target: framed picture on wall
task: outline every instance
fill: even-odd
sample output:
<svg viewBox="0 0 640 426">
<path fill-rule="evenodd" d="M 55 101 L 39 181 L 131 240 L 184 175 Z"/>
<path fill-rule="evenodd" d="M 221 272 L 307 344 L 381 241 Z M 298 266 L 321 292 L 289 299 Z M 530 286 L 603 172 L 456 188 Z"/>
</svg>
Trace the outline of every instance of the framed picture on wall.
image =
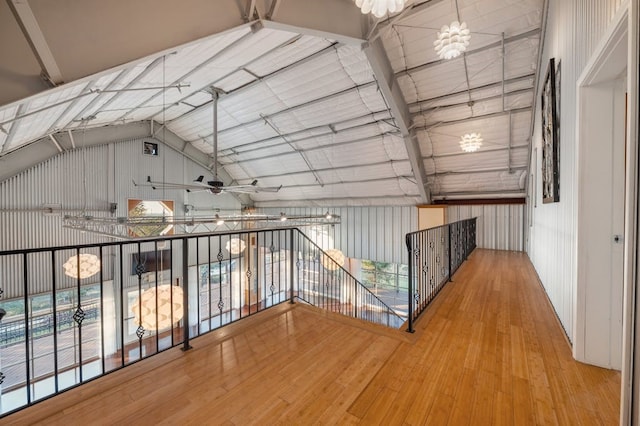
<svg viewBox="0 0 640 426">
<path fill-rule="evenodd" d="M 554 58 L 550 58 L 541 94 L 542 152 L 542 195 L 543 203 L 559 202 L 559 150 L 558 121 L 555 62 Z"/>
</svg>

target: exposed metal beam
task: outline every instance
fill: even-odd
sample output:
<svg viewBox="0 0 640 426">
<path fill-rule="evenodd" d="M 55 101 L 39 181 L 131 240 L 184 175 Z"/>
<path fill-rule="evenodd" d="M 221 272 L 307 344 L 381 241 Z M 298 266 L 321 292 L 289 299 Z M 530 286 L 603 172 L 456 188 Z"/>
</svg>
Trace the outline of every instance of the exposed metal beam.
<svg viewBox="0 0 640 426">
<path fill-rule="evenodd" d="M 187 78 L 203 69 L 218 58 L 221 55 L 252 37 L 256 33 L 250 32 L 235 40 L 184 74 L 180 76 L 169 84 L 169 88 L 183 81 Z M 116 120 L 117 121 L 122 120 L 140 108 L 144 106 L 166 92 L 167 88 L 164 88 L 151 96 L 128 111 Z M 257 58 L 240 67 L 240 66 L 208 85 L 214 87 L 216 83 L 238 71 L 243 67 L 258 59 Z M 165 104 L 160 111 L 151 117 L 154 118 L 168 109 Z M 281 46 L 280 45 L 273 49 L 272 48 L 258 57 L 260 58 Z M 191 96 L 204 88 L 193 91 L 188 95 Z M 296 39 L 297 35 L 292 38 L 286 42 Z M 178 102 L 171 104 L 174 105 L 180 103 Z"/>
<path fill-rule="evenodd" d="M 304 64 L 322 55 L 335 52 L 335 47 L 338 43 L 333 43 L 328 46 L 284 67 L 280 68 L 253 81 L 237 88 L 227 93 L 226 97 L 232 94 L 236 95 L 241 92 L 249 89 L 255 85 L 268 79 L 274 77 L 283 72 Z M 233 71 L 193 92 L 170 105 L 165 107 L 168 109 L 178 104 L 191 97 L 195 93 L 203 90 L 211 86 L 215 86 L 218 82 L 238 71 L 233 69 Z M 207 102 L 166 122 L 169 123 L 185 118 L 207 107 L 211 102 Z M 262 58 L 272 51 L 268 51 L 242 66 L 245 67 L 257 60 Z M 160 112 L 148 117 L 148 119 L 154 119 Z M 278 45 L 274 50 L 278 48 L 283 45 Z"/>
<path fill-rule="evenodd" d="M 319 169 L 314 170 L 319 173 L 336 171 L 343 170 L 352 170 L 354 169 L 390 165 L 401 163 L 406 163 L 410 160 L 385 160 L 385 161 L 370 163 L 362 163 L 354 165 L 334 167 L 330 167 Z M 312 173 L 309 171 L 299 171 L 295 172 L 278 173 L 267 175 L 253 176 L 254 179 L 261 179 L 276 178 L 296 176 L 303 175 Z"/>
<path fill-rule="evenodd" d="M 420 194 L 403 194 L 399 196 L 390 196 L 386 195 L 376 196 L 371 195 L 367 196 L 332 197 L 314 198 L 305 198 L 304 200 L 294 199 L 286 200 L 288 199 L 280 197 L 276 200 L 255 201 L 255 206 L 264 208 L 271 207 L 302 206 L 308 207 L 315 205 L 329 206 L 374 205 L 380 205 L 378 200 L 386 202 L 387 205 L 414 205 L 417 203 L 413 199 L 420 200 Z M 363 203 L 360 201 L 366 201 Z M 368 200 L 370 203 L 366 203 Z"/>
<path fill-rule="evenodd" d="M 100 92 L 77 114 L 64 125 L 61 130 L 68 129 L 69 125 L 74 122 L 78 121 L 84 118 L 84 114 L 85 114 L 93 108 L 100 99 L 102 91 Z M 105 87 L 105 90 L 110 90 L 118 84 L 131 69 L 127 68 L 120 71 L 116 77 Z"/>
<path fill-rule="evenodd" d="M 314 126 L 288 133 L 283 133 L 290 141 L 296 143 L 342 132 L 363 128 L 380 124 L 389 124 L 383 119 L 377 119 L 370 122 L 342 128 L 338 130 L 332 130 L 331 126 L 335 127 L 339 125 L 364 118 L 370 117 L 389 112 L 386 110 L 351 118 L 341 121 Z M 273 147 L 285 144 L 284 142 L 275 142 L 282 139 L 280 135 L 276 136 L 236 145 L 232 147 L 221 150 L 222 157 L 253 150 L 259 148 L 252 148 L 253 146 L 267 143 L 274 142 L 266 147 Z M 330 129 L 322 133 L 317 133 L 312 136 L 307 136 L 297 139 L 293 139 L 294 136 L 301 134 L 305 135 L 316 130 L 325 129 Z"/>
<path fill-rule="evenodd" d="M 470 91 L 466 90 L 459 91 L 437 96 L 412 103 L 408 105 L 410 109 L 411 108 L 419 107 L 423 104 L 439 100 L 445 99 L 450 97 L 457 96 L 468 93 Z M 500 87 L 502 83 L 499 81 L 495 82 L 486 84 L 480 86 L 472 87 L 470 90 L 471 93 L 482 90 Z M 506 84 L 516 83 L 522 81 L 535 78 L 535 73 L 532 73 L 517 77 L 506 80 Z"/>
<path fill-rule="evenodd" d="M 533 109 L 531 106 L 509 110 L 479 115 L 471 117 L 466 118 L 447 121 L 441 121 L 436 123 L 432 123 L 428 125 L 422 126 L 415 128 L 416 131 L 420 131 L 429 130 L 436 127 L 462 123 L 484 119 L 506 116 L 513 113 L 516 114 L 518 113 L 529 112 Z"/>
<path fill-rule="evenodd" d="M 271 119 L 277 116 L 294 111 L 298 109 L 339 97 L 352 92 L 368 88 L 376 85 L 375 81 L 357 85 L 328 95 L 298 104 L 249 121 L 242 123 L 220 130 L 219 134 L 237 129 L 243 127 L 265 121 L 265 117 Z M 211 136 L 211 133 L 203 136 L 205 138 Z"/>
<path fill-rule="evenodd" d="M 343 180 L 335 182 L 325 182 L 323 187 L 332 186 L 337 186 L 347 184 L 352 184 L 369 183 L 376 182 L 397 181 L 409 178 L 413 178 L 413 176 L 392 176 L 388 177 L 372 178 L 365 179 L 347 180 Z M 286 185 L 285 189 L 302 188 L 314 188 L 318 186 L 317 182 L 316 184 L 306 184 Z"/>
<path fill-rule="evenodd" d="M 385 52 L 381 39 L 377 39 L 372 42 L 364 45 L 363 50 L 368 59 L 378 83 L 378 86 L 402 134 L 409 159 L 411 163 L 414 175 L 421 198 L 422 203 L 429 204 L 431 200 L 423 161 L 420 161 L 422 155 L 420 149 L 415 131 L 411 129 L 412 125 L 410 113 L 406 102 Z"/>
<path fill-rule="evenodd" d="M 56 147 L 60 153 L 64 152 L 64 150 L 63 149 L 59 143 L 52 134 L 49 134 L 49 137 L 52 142 Z"/>
<path fill-rule="evenodd" d="M 50 133 L 54 132 L 58 130 L 58 125 L 62 119 L 62 118 L 66 116 L 68 112 L 72 110 L 73 107 L 77 105 L 81 98 L 76 98 L 71 102 L 70 102 L 62 113 L 58 115 L 58 116 L 52 125 L 48 129 L 45 133 Z M 92 80 L 84 86 L 80 93 L 90 93 L 92 87 L 95 83 L 95 80 Z"/>
<path fill-rule="evenodd" d="M 533 87 L 526 87 L 528 88 L 519 89 L 508 92 L 504 94 L 500 94 L 477 99 L 474 99 L 474 106 L 476 106 L 482 102 L 500 99 L 504 97 L 513 96 L 533 91 Z M 441 111 L 445 109 L 454 108 L 464 106 L 468 106 L 468 101 L 462 101 L 464 102 L 451 103 L 453 104 L 440 105 L 419 111 L 420 114 L 424 115 L 428 115 L 428 113 L 436 111 Z"/>
<path fill-rule="evenodd" d="M 256 12 L 256 0 L 247 0 L 247 4 L 244 16 L 243 17 L 246 23 L 247 22 L 252 21 Z"/>
<path fill-rule="evenodd" d="M 493 190 L 489 191 L 478 191 L 476 192 L 462 191 L 443 193 L 434 194 L 433 197 L 435 198 L 455 196 L 471 196 L 480 197 L 484 195 L 517 195 L 522 196 L 525 192 L 521 190 Z"/>
<path fill-rule="evenodd" d="M 234 159 L 229 159 L 230 163 L 224 165 L 239 164 L 271 158 L 277 158 L 282 156 L 296 153 L 301 154 L 316 151 L 337 148 L 335 147 L 357 144 L 372 141 L 379 138 L 383 139 L 387 135 L 395 133 L 396 132 L 386 132 L 378 135 L 333 143 L 329 144 L 324 144 L 303 149 L 292 147 L 295 151 L 277 153 L 266 155 L 260 155 L 249 158 L 243 158 L 242 160 Z M 270 147 L 258 148 L 248 151 L 243 151 L 243 153 L 256 153 L 256 151 L 269 150 L 273 148 L 273 146 L 268 146 Z M 232 155 L 225 155 L 224 158 L 228 158 L 234 155 L 239 157 L 241 153 L 235 153 Z M 285 143 L 290 146 L 296 141 L 290 142 Z"/>
<path fill-rule="evenodd" d="M 389 30 L 396 24 L 426 10 L 443 1 L 444 0 L 431 0 L 418 4 L 413 4 L 406 8 L 400 13 L 387 20 L 381 20 L 377 21 L 375 26 L 369 32 L 368 40 L 372 41 L 381 36 L 384 32 Z"/>
<path fill-rule="evenodd" d="M 15 120 L 11 126 L 3 144 L 0 148 L 0 154 L 8 150 L 11 143 L 21 123 L 19 120 Z M 22 115 L 24 111 L 27 107 L 28 103 L 21 103 L 17 109 L 15 117 L 18 117 Z"/>
<path fill-rule="evenodd" d="M 271 3 L 269 10 L 267 14 L 266 19 L 271 20 L 275 19 L 281 4 L 281 0 L 272 0 Z"/>
<path fill-rule="evenodd" d="M 52 53 L 33 12 L 27 0 L 9 0 L 8 4 L 36 58 L 42 69 L 43 75 L 54 87 L 64 82 L 62 74 Z"/>
<path fill-rule="evenodd" d="M 446 60 L 442 59 L 430 62 L 401 71 L 396 74 L 396 78 L 404 77 L 410 74 L 416 73 L 447 62 L 448 63 L 455 61 L 462 60 L 466 57 L 473 55 L 492 49 L 500 47 L 502 44 L 502 39 L 473 50 L 466 51 L 464 55 L 459 56 L 458 58 Z M 532 30 L 509 37 L 504 40 L 504 43 L 511 43 L 540 34 L 540 27 Z"/>
<path fill-rule="evenodd" d="M 510 148 L 506 147 L 501 147 L 497 148 L 491 148 L 483 149 L 474 153 L 460 152 L 451 153 L 434 155 L 423 157 L 423 160 L 436 158 L 444 158 L 460 156 L 467 156 L 471 155 L 484 153 L 504 151 Z M 517 149 L 524 149 L 529 147 L 529 144 L 523 144 L 517 145 L 511 147 L 512 150 Z"/>
<path fill-rule="evenodd" d="M 426 174 L 430 177 L 435 176 L 458 175 L 480 174 L 491 173 L 503 172 L 507 172 L 511 173 L 512 170 L 526 170 L 528 166 L 517 166 L 519 167 L 503 168 L 484 169 L 476 170 L 464 170 L 450 171 L 434 172 Z"/>
</svg>

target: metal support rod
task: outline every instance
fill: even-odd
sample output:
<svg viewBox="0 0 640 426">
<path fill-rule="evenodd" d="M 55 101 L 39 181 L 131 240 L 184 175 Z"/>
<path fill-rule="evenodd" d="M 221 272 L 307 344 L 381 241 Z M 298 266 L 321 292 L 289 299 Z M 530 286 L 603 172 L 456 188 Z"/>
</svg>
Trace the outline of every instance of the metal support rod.
<svg viewBox="0 0 640 426">
<path fill-rule="evenodd" d="M 449 268 L 448 281 L 451 282 L 452 280 L 452 265 L 453 253 L 452 246 L 451 241 L 452 243 L 451 233 L 451 229 L 452 225 L 447 225 L 448 238 L 449 252 L 448 260 L 449 264 Z"/>
<path fill-rule="evenodd" d="M 214 177 L 217 182 L 218 178 L 218 123 L 217 117 L 218 113 L 218 103 L 219 95 L 217 90 L 212 86 L 213 108 L 213 163 L 213 167 Z"/>
<path fill-rule="evenodd" d="M 50 139 L 56 147 L 61 154 L 64 151 L 60 144 L 58 142 L 52 134 L 49 134 L 49 137 Z"/>
<path fill-rule="evenodd" d="M 289 268 L 290 278 L 290 303 L 294 305 L 294 267 L 295 257 L 294 244 L 294 231 L 293 227 L 290 231 L 290 250 L 291 256 Z"/>
<path fill-rule="evenodd" d="M 508 129 L 509 133 L 508 138 L 508 173 L 511 174 L 512 172 L 512 166 L 511 168 L 512 162 L 511 156 L 512 140 L 512 132 L 513 134 L 512 125 L 512 111 L 509 111 L 509 113 L 508 120 L 509 118 Z"/>
<path fill-rule="evenodd" d="M 184 309 L 183 324 L 183 345 L 182 350 L 185 351 L 192 349 L 189 343 L 189 299 L 188 258 L 188 251 L 189 239 L 185 237 L 182 240 L 183 247 L 182 252 L 183 256 L 182 256 L 183 294 L 183 305 Z"/>
<path fill-rule="evenodd" d="M 502 93 L 502 111 L 505 111 L 505 40 L 504 31 L 500 34 L 502 35 L 501 45 L 502 67 L 502 87 L 501 89 Z"/>
<path fill-rule="evenodd" d="M 406 243 L 408 251 L 408 327 L 407 331 L 411 333 L 415 332 L 413 325 L 413 287 L 414 283 L 413 266 L 411 235 L 406 235 Z"/>
</svg>

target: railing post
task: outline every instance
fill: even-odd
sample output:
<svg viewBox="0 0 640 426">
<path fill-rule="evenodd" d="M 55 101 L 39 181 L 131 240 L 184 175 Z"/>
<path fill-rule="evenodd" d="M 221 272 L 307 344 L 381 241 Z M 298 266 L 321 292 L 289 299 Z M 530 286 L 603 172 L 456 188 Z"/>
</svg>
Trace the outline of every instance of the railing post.
<svg viewBox="0 0 640 426">
<path fill-rule="evenodd" d="M 448 226 L 447 224 L 448 240 L 449 247 L 448 252 L 449 253 L 448 260 L 449 267 L 448 276 L 448 282 L 452 282 L 452 261 L 453 257 L 451 231 L 452 226 L 450 223 Z"/>
<path fill-rule="evenodd" d="M 185 351 L 192 349 L 189 342 L 189 319 L 190 315 L 189 310 L 189 287 L 188 272 L 188 247 L 189 241 L 186 237 L 182 239 L 183 245 L 182 255 L 183 268 L 182 272 L 183 278 L 183 307 L 184 311 L 183 344 L 182 350 Z"/>
<path fill-rule="evenodd" d="M 290 304 L 294 304 L 294 280 L 295 282 L 294 275 L 294 263 L 297 261 L 294 249 L 294 230 L 292 227 L 290 230 L 290 248 L 291 258 L 289 267 L 290 269 Z"/>
<path fill-rule="evenodd" d="M 409 233 L 406 237 L 406 243 L 408 251 L 408 327 L 407 331 L 414 334 L 413 321 L 413 262 L 411 236 Z"/>
</svg>

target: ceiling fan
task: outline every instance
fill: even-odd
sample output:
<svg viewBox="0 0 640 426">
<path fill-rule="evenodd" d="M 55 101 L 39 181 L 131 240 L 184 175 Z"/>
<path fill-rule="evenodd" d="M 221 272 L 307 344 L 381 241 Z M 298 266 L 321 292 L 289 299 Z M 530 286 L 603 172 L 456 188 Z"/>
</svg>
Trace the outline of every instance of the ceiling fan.
<svg viewBox="0 0 640 426">
<path fill-rule="evenodd" d="M 282 185 L 278 187 L 257 187 L 258 180 L 254 180 L 251 184 L 243 185 L 224 186 L 223 182 L 219 180 L 204 181 L 204 176 L 201 175 L 190 184 L 185 184 L 166 182 L 152 181 L 150 176 L 147 176 L 146 184 L 138 184 L 133 180 L 134 186 L 145 186 L 154 189 L 180 189 L 189 192 L 208 191 L 214 194 L 229 193 L 248 193 L 271 192 L 278 192 L 282 187 Z"/>
<path fill-rule="evenodd" d="M 183 189 L 188 192 L 199 191 L 208 191 L 214 194 L 229 193 L 244 193 L 277 192 L 282 188 L 282 184 L 278 187 L 257 187 L 258 180 L 254 179 L 251 184 L 241 185 L 224 186 L 224 184 L 218 177 L 218 162 L 217 158 L 218 152 L 217 110 L 219 94 L 216 88 L 212 87 L 211 90 L 213 98 L 213 160 L 212 164 L 214 180 L 205 181 L 202 174 L 190 184 L 186 184 L 152 181 L 150 176 L 147 176 L 147 180 L 145 184 L 138 184 L 133 180 L 134 186 L 146 186 L 155 189 Z"/>
</svg>

